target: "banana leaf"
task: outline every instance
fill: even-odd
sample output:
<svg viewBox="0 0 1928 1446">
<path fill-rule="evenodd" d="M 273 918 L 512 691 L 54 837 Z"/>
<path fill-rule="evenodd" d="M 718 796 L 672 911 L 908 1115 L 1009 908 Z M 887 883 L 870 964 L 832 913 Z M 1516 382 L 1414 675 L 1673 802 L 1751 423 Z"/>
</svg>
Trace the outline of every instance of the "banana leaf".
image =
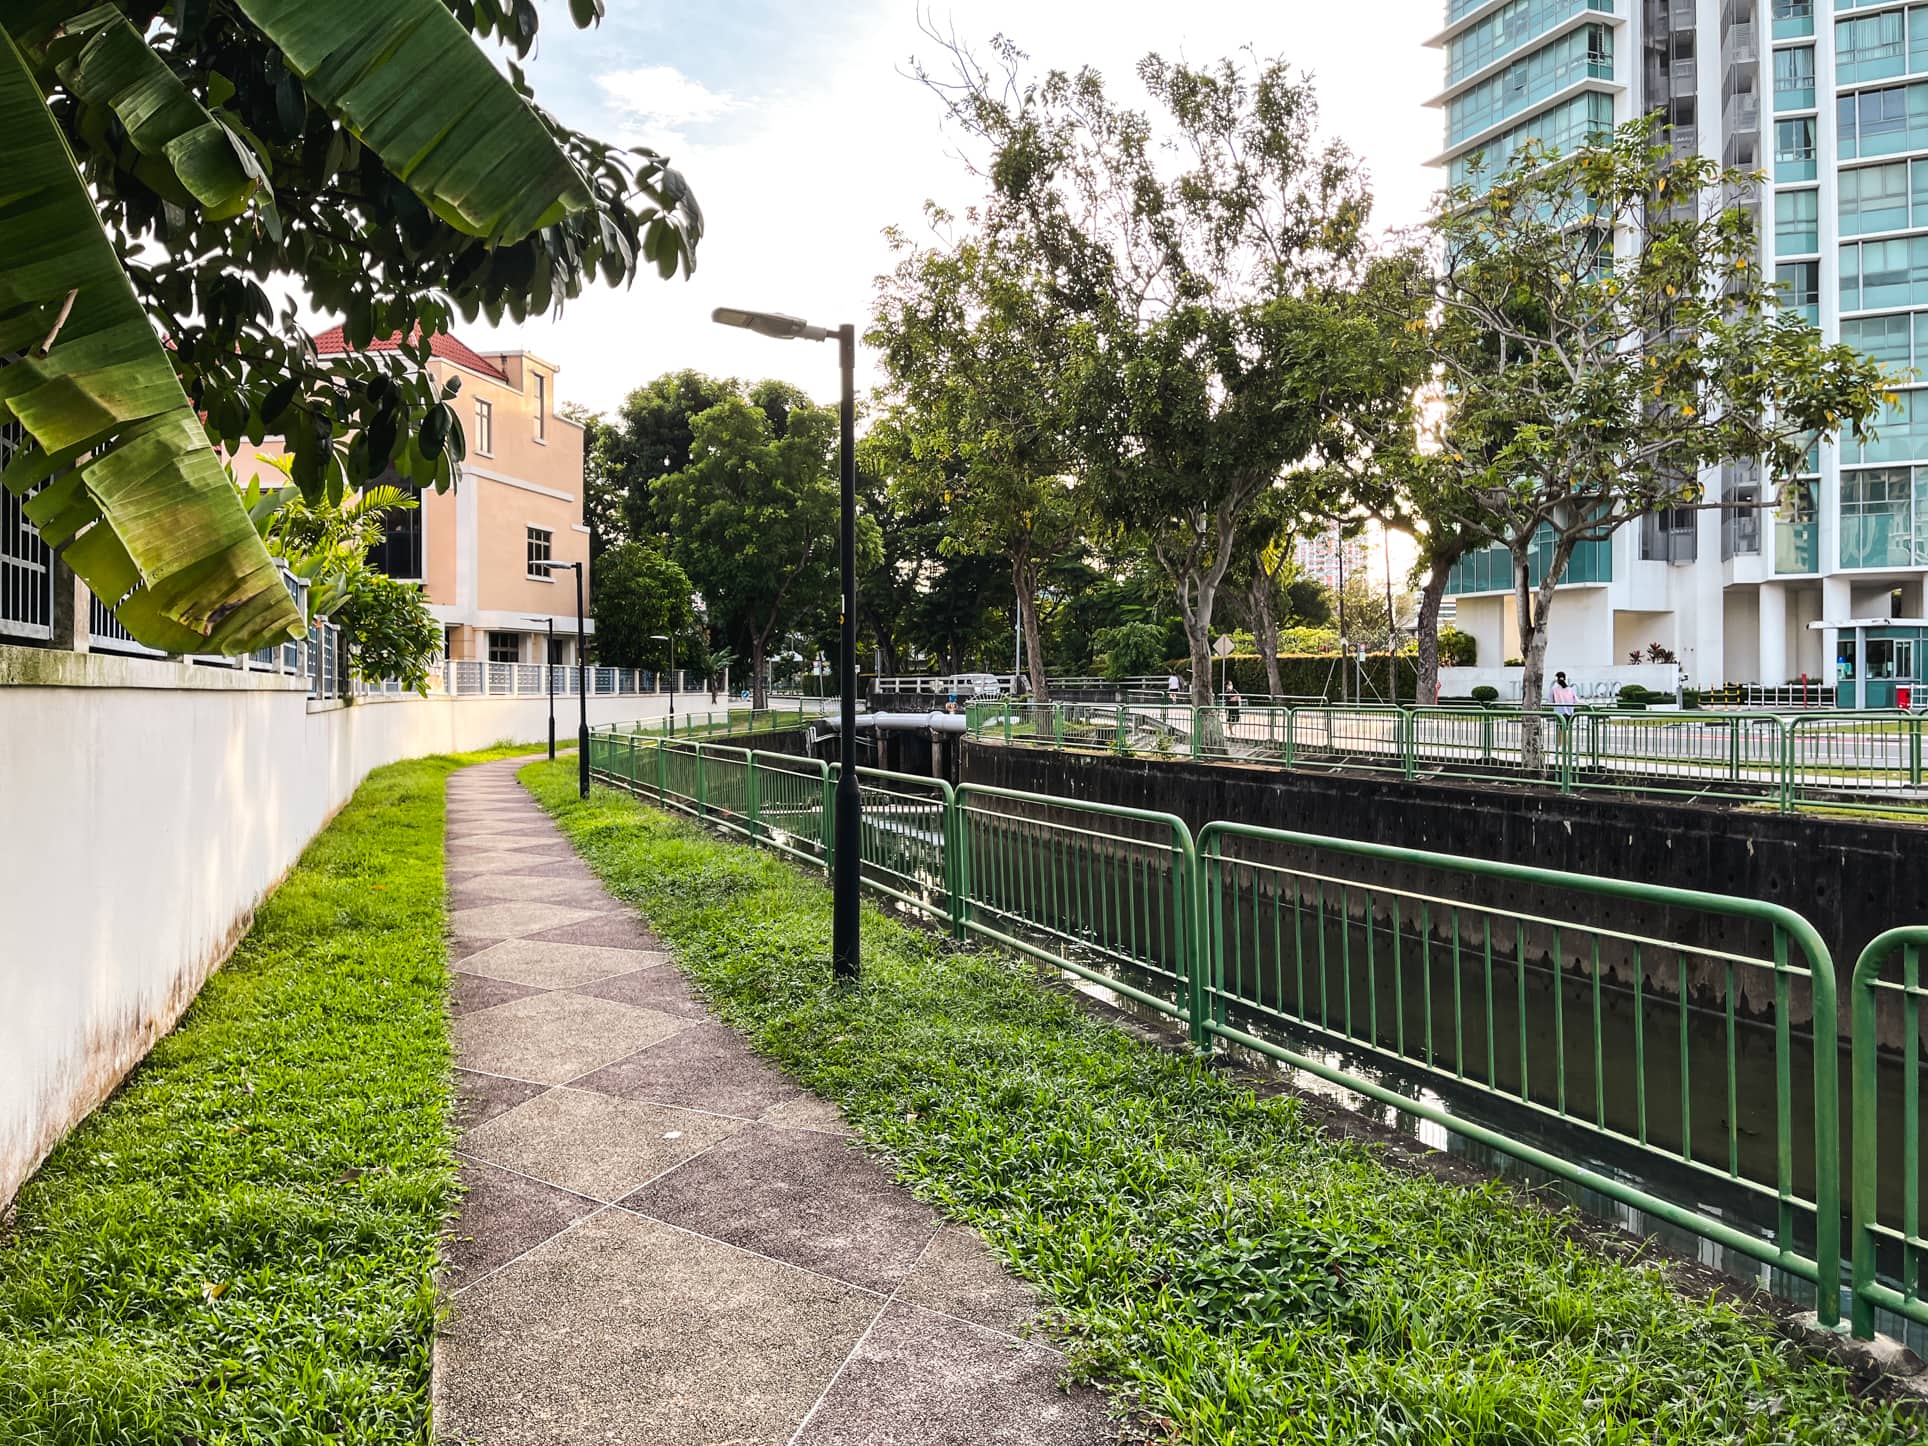
<svg viewBox="0 0 1928 1446">
<path fill-rule="evenodd" d="M 235 0 L 238 7 L 281 51 L 309 95 L 378 155 L 389 170 L 453 227 L 498 243 L 513 242 L 592 203 L 587 184 L 539 116 L 501 75 L 439 0 Z"/>
<path fill-rule="evenodd" d="M 260 162 L 248 146 L 205 110 L 114 5 L 99 5 L 67 20 L 62 27 L 62 55 L 55 70 L 68 89 L 81 100 L 110 108 L 121 121 L 137 152 L 166 161 L 186 193 L 218 219 L 238 214 L 265 178 Z"/>
<path fill-rule="evenodd" d="M 301 619 L 132 289 L 33 76 L 10 35 L 0 28 L 0 134 L 7 137 L 7 164 L 0 171 L 0 419 L 16 418 L 31 438 L 0 476 L 0 484 L 22 497 L 39 487 L 22 510 L 136 640 L 172 652 L 243 652 L 300 632 Z"/>
</svg>

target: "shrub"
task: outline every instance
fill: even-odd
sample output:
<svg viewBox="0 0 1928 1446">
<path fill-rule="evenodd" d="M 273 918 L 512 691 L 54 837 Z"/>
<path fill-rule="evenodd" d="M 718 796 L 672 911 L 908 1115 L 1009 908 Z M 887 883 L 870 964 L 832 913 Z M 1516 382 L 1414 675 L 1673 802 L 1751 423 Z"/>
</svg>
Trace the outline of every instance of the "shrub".
<svg viewBox="0 0 1928 1446">
<path fill-rule="evenodd" d="M 1487 707 L 1499 699 L 1499 691 L 1496 687 L 1489 685 L 1478 685 L 1471 690 L 1470 696 L 1473 701 Z"/>
<path fill-rule="evenodd" d="M 1474 666 L 1477 662 L 1477 640 L 1471 635 L 1450 626 L 1440 629 L 1438 637 L 1438 659 L 1440 666 Z"/>
<path fill-rule="evenodd" d="M 1103 675 L 1114 681 L 1149 675 L 1164 668 L 1165 629 L 1147 622 L 1128 622 L 1115 627 L 1099 629 L 1093 635 L 1092 644 Z"/>
</svg>

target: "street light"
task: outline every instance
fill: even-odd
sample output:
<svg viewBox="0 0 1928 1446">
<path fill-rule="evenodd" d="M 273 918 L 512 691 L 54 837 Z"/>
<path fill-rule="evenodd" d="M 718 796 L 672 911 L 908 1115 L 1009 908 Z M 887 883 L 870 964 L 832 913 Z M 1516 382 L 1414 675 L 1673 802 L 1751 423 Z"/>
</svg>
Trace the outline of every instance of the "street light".
<svg viewBox="0 0 1928 1446">
<path fill-rule="evenodd" d="M 579 736 L 579 797 L 587 800 L 590 787 L 589 730 L 587 719 L 587 676 L 584 610 L 584 564 L 578 561 L 568 562 L 550 561 L 545 566 L 550 573 L 559 568 L 573 569 L 575 573 L 577 630 L 578 636 L 577 685 L 580 707 Z"/>
<path fill-rule="evenodd" d="M 830 329 L 784 314 L 717 307 L 711 315 L 717 323 L 746 329 L 774 339 L 838 340 L 841 375 L 841 500 L 839 553 L 841 578 L 840 767 L 834 798 L 834 844 L 832 969 L 838 979 L 856 979 L 860 966 L 859 904 L 861 797 L 857 774 L 856 729 L 856 624 L 854 398 L 855 327 L 849 323 Z"/>
<path fill-rule="evenodd" d="M 652 640 L 666 641 L 669 645 L 670 665 L 669 669 L 670 687 L 668 711 L 669 723 L 669 734 L 674 735 L 674 708 L 677 685 L 675 662 L 674 637 L 670 635 L 651 635 Z"/>
<path fill-rule="evenodd" d="M 554 681 L 555 673 L 553 641 L 554 631 L 554 616 L 530 617 L 529 621 L 547 623 L 547 640 L 544 664 L 548 701 L 548 759 L 553 762 L 556 756 L 555 697 Z"/>
</svg>

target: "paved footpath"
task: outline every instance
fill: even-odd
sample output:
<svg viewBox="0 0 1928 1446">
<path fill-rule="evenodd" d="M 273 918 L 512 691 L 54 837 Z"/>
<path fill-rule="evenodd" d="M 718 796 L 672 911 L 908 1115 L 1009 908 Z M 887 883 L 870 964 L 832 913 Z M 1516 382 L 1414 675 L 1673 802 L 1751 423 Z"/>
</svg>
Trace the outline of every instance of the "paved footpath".
<svg viewBox="0 0 1928 1446">
<path fill-rule="evenodd" d="M 1079 1446 L 1116 1439 L 1096 1392 L 1060 1389 L 1061 1357 L 1020 1334 L 1036 1302 L 968 1229 L 944 1225 L 856 1146 L 834 1106 L 806 1093 L 708 1013 L 638 917 L 606 893 L 514 776 L 519 759 L 464 769 L 448 783 L 448 844 L 465 1201 L 451 1246 L 450 1311 L 438 1343 L 435 1390 L 439 1439 L 488 1446 L 580 1446 L 584 1443 L 771 1443 L 933 1446 Z"/>
</svg>

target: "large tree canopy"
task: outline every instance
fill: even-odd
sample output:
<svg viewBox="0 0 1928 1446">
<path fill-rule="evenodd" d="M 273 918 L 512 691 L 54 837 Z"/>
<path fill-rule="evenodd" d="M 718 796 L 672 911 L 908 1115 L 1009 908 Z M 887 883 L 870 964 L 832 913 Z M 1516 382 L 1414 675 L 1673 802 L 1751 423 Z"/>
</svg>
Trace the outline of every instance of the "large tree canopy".
<svg viewBox="0 0 1928 1446">
<path fill-rule="evenodd" d="M 337 499 L 392 465 L 419 484 L 446 485 L 462 457 L 461 425 L 424 370 L 429 337 L 457 314 L 524 317 L 561 304 L 594 278 L 624 282 L 648 265 L 666 277 L 691 264 L 702 220 L 681 178 L 649 150 L 621 151 L 561 126 L 534 105 L 516 65 L 505 79 L 471 37 L 499 36 L 527 54 L 538 20 L 529 1 L 306 0 L 19 0 L 0 9 L 0 129 L 9 137 L 9 204 L 0 218 L 0 366 L 0 405 L 32 438 L 5 477 L 41 530 L 138 639 L 175 651 L 242 650 L 289 631 L 296 620 L 275 571 L 223 477 L 213 446 L 283 435 L 303 495 Z M 399 350 L 318 357 L 289 303 L 277 308 L 266 286 L 291 275 L 318 309 L 342 313 L 350 347 L 400 334 Z M 574 0 L 578 25 L 600 18 L 601 0 Z"/>
<path fill-rule="evenodd" d="M 713 624 L 733 648 L 745 645 L 751 659 L 755 707 L 765 705 L 766 657 L 780 623 L 805 617 L 834 599 L 837 581 L 838 488 L 834 458 L 838 429 L 836 409 L 817 406 L 785 383 L 764 382 L 746 397 L 730 396 L 692 419 L 690 461 L 684 469 L 658 480 L 652 489 L 653 504 L 670 553 L 702 596 Z M 861 517 L 857 541 L 860 567 L 874 566 L 880 553 L 875 523 Z"/>
</svg>

